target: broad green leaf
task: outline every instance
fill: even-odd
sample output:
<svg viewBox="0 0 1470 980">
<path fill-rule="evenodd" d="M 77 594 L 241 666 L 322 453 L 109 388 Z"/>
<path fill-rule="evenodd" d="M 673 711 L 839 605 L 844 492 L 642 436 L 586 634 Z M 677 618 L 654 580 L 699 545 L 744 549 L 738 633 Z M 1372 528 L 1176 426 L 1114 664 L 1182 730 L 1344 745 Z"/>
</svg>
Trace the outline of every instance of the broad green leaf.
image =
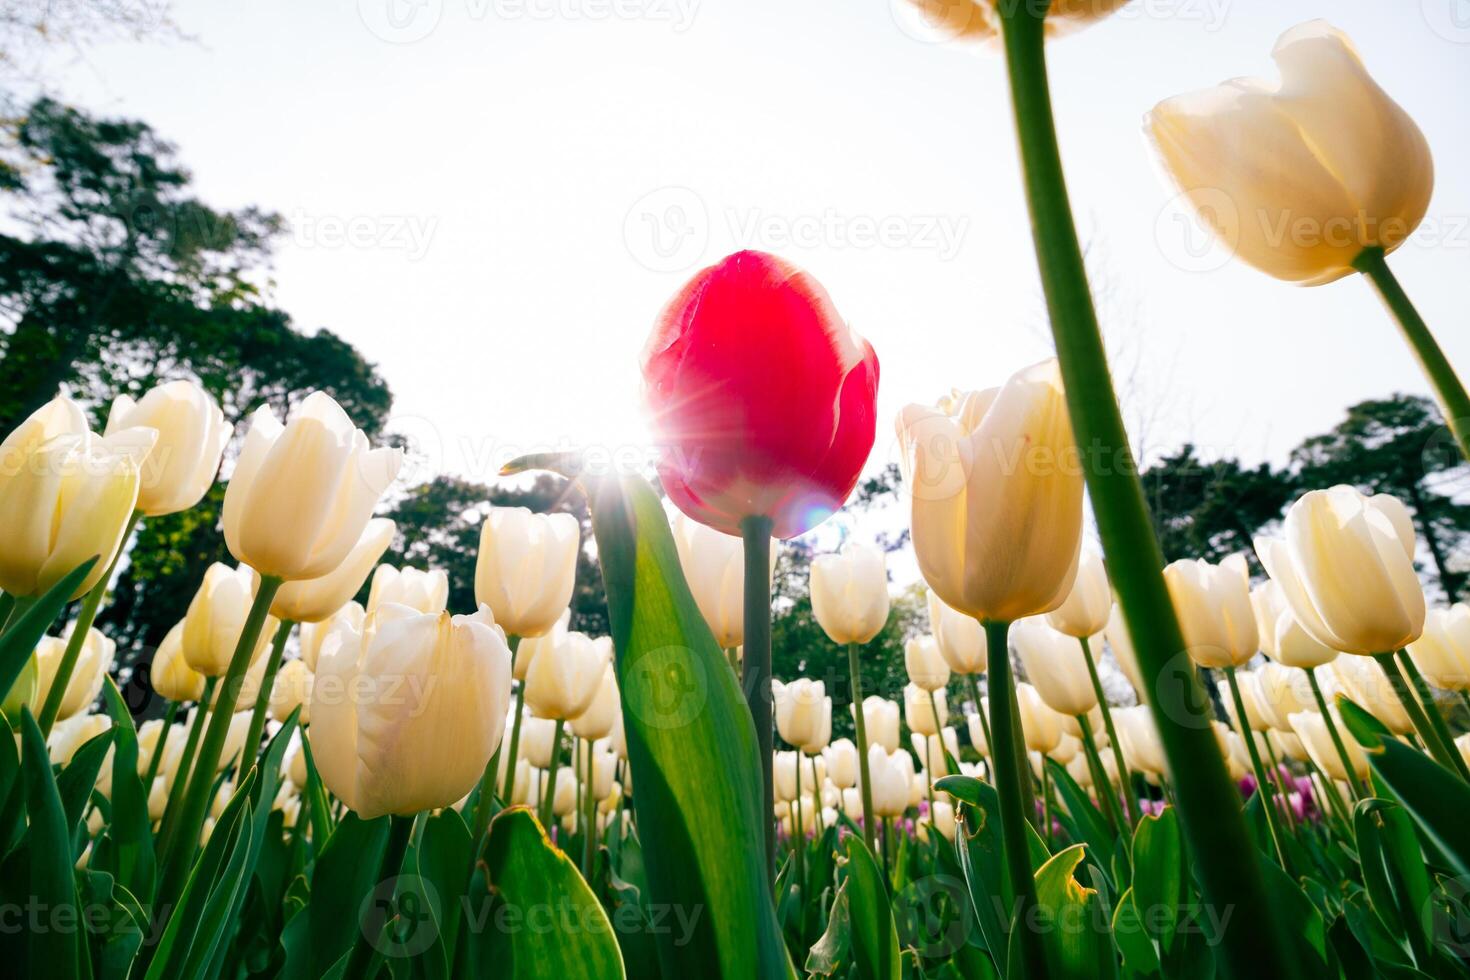
<svg viewBox="0 0 1470 980">
<path fill-rule="evenodd" d="M 1329 959 L 1326 925 L 1315 905 L 1297 883 L 1272 861 L 1262 860 L 1260 864 L 1274 915 L 1285 924 L 1285 934 L 1297 953 L 1299 962 L 1305 965 L 1307 975 L 1319 975 L 1326 970 Z"/>
<path fill-rule="evenodd" d="M 24 669 L 29 658 L 48 628 L 56 621 L 76 590 L 83 582 L 100 557 L 94 556 L 71 571 L 28 607 L 20 617 L 8 625 L 0 636 L 0 702 Z"/>
<path fill-rule="evenodd" d="M 98 980 L 127 980 L 148 924 L 147 915 L 134 898 L 107 873 L 88 869 L 78 877 L 81 899 L 89 910 L 104 910 L 108 919 L 99 923 L 90 923 L 87 932 L 92 974 Z"/>
<path fill-rule="evenodd" d="M 500 812 L 491 823 L 483 856 L 490 887 L 505 901 L 505 915 L 492 918 L 489 928 L 504 928 L 508 933 L 511 963 L 499 965 L 499 974 L 519 980 L 611 980 L 626 976 L 611 924 L 599 902 L 568 857 L 551 843 L 528 808 L 514 807 Z"/>
<path fill-rule="evenodd" d="M 1116 836 L 1104 817 L 1096 808 L 1087 794 L 1075 781 L 1063 766 L 1048 757 L 1045 762 L 1051 779 L 1063 801 L 1080 838 L 1077 842 L 1087 844 L 1096 865 L 1111 878 L 1111 869 L 1106 867 L 1107 858 L 1114 853 Z"/>
<path fill-rule="evenodd" d="M 1430 939 L 1424 928 L 1432 887 L 1412 822 L 1402 807 L 1387 800 L 1367 799 L 1358 803 L 1354 812 L 1354 832 L 1364 884 L 1370 905 L 1390 935 L 1394 935 L 1419 968 L 1429 968 Z"/>
<path fill-rule="evenodd" d="M 847 836 L 843 889 L 846 893 L 849 922 L 849 942 L 856 975 L 861 980 L 897 980 L 900 975 L 898 934 L 883 875 L 861 837 Z"/>
<path fill-rule="evenodd" d="M 1009 919 L 1014 900 L 1001 838 L 998 818 L 999 804 L 995 789 L 989 784 L 969 776 L 949 776 L 938 781 L 935 787 L 952 795 L 958 801 L 956 846 L 981 936 L 1001 975 L 1007 976 Z"/>
<path fill-rule="evenodd" d="M 834 977 L 848 960 L 851 946 L 851 926 L 847 892 L 849 883 L 845 880 L 837 889 L 825 932 L 810 949 L 803 966 L 809 976 Z"/>
<path fill-rule="evenodd" d="M 1108 923 L 1103 921 L 1095 890 L 1082 886 L 1073 875 L 1085 856 L 1085 845 L 1078 844 L 1055 854 L 1035 875 L 1039 916 L 1035 916 L 1035 923 L 1044 930 L 1042 943 L 1046 958 L 1046 975 L 1054 980 L 1086 980 L 1113 976 L 1116 971 L 1116 958 L 1109 933 Z M 1021 922 L 1016 928 L 1025 928 L 1027 924 Z"/>
<path fill-rule="evenodd" d="M 74 752 L 69 763 L 56 777 L 68 828 L 74 840 L 78 838 L 78 831 L 87 803 L 91 799 L 101 767 L 113 745 L 113 733 L 109 729 L 93 737 Z M 80 846 L 73 855 L 80 856 Z"/>
<path fill-rule="evenodd" d="M 764 859 L 764 825 L 772 816 L 763 811 L 754 727 L 746 703 L 686 584 L 663 507 L 645 480 L 629 477 L 601 481 L 592 494 L 593 524 L 607 595 L 637 822 L 644 839 L 658 844 L 644 852 L 650 905 L 701 910 L 689 941 L 678 944 L 670 934 L 659 935 L 660 962 L 665 976 L 774 977 L 793 972 L 768 888 Z"/>
<path fill-rule="evenodd" d="M 430 911 L 436 911 L 438 935 L 450 957 L 454 954 L 461 926 L 463 905 L 474 863 L 474 844 L 464 820 L 458 812 L 448 809 L 425 818 L 423 834 L 413 850 L 418 872 L 432 888 L 438 909 L 430 902 Z"/>
<path fill-rule="evenodd" d="M 28 821 L 27 848 L 29 855 L 29 897 L 38 907 L 49 911 L 53 921 L 81 922 L 74 881 L 71 837 L 43 735 L 28 708 L 22 707 L 22 744 L 24 788 Z M 77 930 L 62 928 L 28 929 L 28 961 L 34 970 L 44 968 L 46 976 L 63 980 L 78 977 L 81 966 Z"/>
<path fill-rule="evenodd" d="M 1140 819 L 1133 836 L 1133 871 L 1132 902 L 1142 913 L 1141 919 L 1149 929 L 1157 951 L 1161 958 L 1171 949 L 1178 924 L 1179 909 L 1184 899 L 1185 867 L 1182 837 L 1176 813 L 1172 807 L 1166 807 L 1158 816 L 1146 815 Z"/>
<path fill-rule="evenodd" d="M 320 977 L 351 948 L 357 934 L 360 908 L 378 883 L 378 875 L 388 838 L 389 820 L 385 817 L 363 822 L 355 813 L 348 811 L 318 854 L 311 877 L 311 897 L 306 909 L 310 939 L 309 977 Z"/>
<path fill-rule="evenodd" d="M 1135 904 L 1133 887 L 1121 894 L 1115 908 L 1112 923 L 1113 939 L 1122 955 L 1124 972 L 1126 977 L 1157 977 L 1161 975 L 1161 966 L 1153 938 Z"/>
</svg>

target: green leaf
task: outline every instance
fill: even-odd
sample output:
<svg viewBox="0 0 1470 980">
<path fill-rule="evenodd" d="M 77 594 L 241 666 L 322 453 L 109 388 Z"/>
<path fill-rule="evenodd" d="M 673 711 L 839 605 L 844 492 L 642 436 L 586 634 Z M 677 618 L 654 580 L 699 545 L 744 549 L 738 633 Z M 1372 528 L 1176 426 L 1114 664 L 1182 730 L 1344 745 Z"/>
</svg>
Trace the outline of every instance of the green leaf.
<svg viewBox="0 0 1470 980">
<path fill-rule="evenodd" d="M 1115 851 L 1115 835 L 1106 820 L 1093 804 L 1090 798 L 1063 767 L 1048 757 L 1045 761 L 1051 779 L 1063 801 L 1080 838 L 1079 843 L 1087 844 L 1096 865 L 1108 876 L 1111 885 L 1111 870 L 1105 867 L 1107 857 Z"/>
<path fill-rule="evenodd" d="M 29 826 L 27 843 L 29 855 L 29 898 L 51 914 L 53 921 L 81 922 L 74 881 L 71 837 L 43 735 L 28 708 L 22 707 L 22 747 L 26 809 Z M 80 964 L 77 930 L 60 928 L 28 929 L 28 961 L 35 970 L 43 967 L 47 976 L 65 980 L 79 976 Z"/>
<path fill-rule="evenodd" d="M 112 819 L 107 832 L 110 855 L 109 869 L 122 885 L 145 902 L 151 902 L 154 894 L 156 870 L 151 818 L 148 807 L 148 788 L 143 787 L 138 771 L 138 741 L 131 715 L 110 676 L 104 680 L 103 690 L 109 713 L 113 720 L 114 753 L 112 779 Z"/>
<path fill-rule="evenodd" d="M 687 586 L 663 508 L 645 479 L 629 477 L 602 481 L 593 494 L 593 525 L 607 594 L 638 827 L 645 838 L 658 844 L 645 852 L 649 904 L 700 912 L 685 943 L 666 933 L 657 937 L 664 976 L 770 977 L 792 973 L 764 870 L 764 825 L 772 816 L 763 811 L 754 726 L 744 699 Z"/>
<path fill-rule="evenodd" d="M 95 555 L 71 571 L 28 607 L 22 615 L 7 627 L 0 637 L 0 700 L 4 700 L 4 693 L 9 691 L 24 669 L 29 658 L 46 631 L 56 620 L 100 557 Z"/>
<path fill-rule="evenodd" d="M 958 801 L 956 846 L 981 936 L 1001 975 L 1007 976 L 1009 917 L 1014 901 L 999 826 L 999 802 L 994 788 L 989 784 L 969 776 L 949 776 L 937 781 L 936 788 L 948 793 Z"/>
<path fill-rule="evenodd" d="M 1371 908 L 1379 917 L 1388 933 L 1397 937 L 1404 950 L 1420 968 L 1430 969 L 1430 938 L 1424 930 L 1432 887 L 1412 822 L 1402 807 L 1385 800 L 1367 799 L 1358 803 L 1354 811 L 1354 832 L 1364 884 Z"/>
<path fill-rule="evenodd" d="M 849 941 L 856 974 L 861 980 L 897 980 L 900 975 L 899 947 L 897 929 L 883 876 L 861 837 L 847 836 L 843 888 L 846 893 L 850 926 Z"/>
<path fill-rule="evenodd" d="M 1150 931 L 1150 935 L 1161 958 L 1172 948 L 1178 925 L 1178 913 L 1184 897 L 1185 869 L 1182 836 L 1176 812 L 1167 806 L 1158 816 L 1146 815 L 1140 819 L 1133 836 L 1133 871 L 1132 902 L 1145 913 L 1140 917 Z"/>
<path fill-rule="evenodd" d="M 851 944 L 851 927 L 848 897 L 848 883 L 845 879 L 837 889 L 825 931 L 808 952 L 804 967 L 809 976 L 834 977 L 848 960 Z"/>
<path fill-rule="evenodd" d="M 1113 939 L 1122 955 L 1125 975 L 1129 977 L 1156 977 L 1161 975 L 1161 965 L 1154 941 L 1136 906 L 1134 888 L 1130 888 L 1121 895 L 1115 908 L 1112 923 Z"/>
<path fill-rule="evenodd" d="M 389 821 L 385 816 L 366 822 L 349 810 L 320 851 L 311 876 L 311 897 L 306 910 L 310 940 L 309 977 L 320 977 L 350 949 L 357 935 L 360 907 L 378 883 L 378 874 L 388 839 Z"/>
<path fill-rule="evenodd" d="M 462 918 L 463 900 L 467 892 L 474 861 L 474 845 L 468 828 L 460 814 L 451 808 L 426 818 L 423 833 L 414 851 L 418 872 L 433 889 L 432 895 L 437 899 L 437 929 L 444 948 L 451 956 L 456 948 Z"/>
<path fill-rule="evenodd" d="M 79 878 L 81 898 L 87 908 L 105 910 L 108 920 L 98 923 L 89 922 L 87 931 L 93 976 L 98 980 L 124 980 L 128 977 L 148 924 L 147 915 L 135 899 L 107 873 L 88 869 Z"/>
<path fill-rule="evenodd" d="M 1054 980 L 1089 980 L 1115 975 L 1116 961 L 1106 921 L 1102 921 L 1096 891 L 1080 884 L 1073 875 L 1085 856 L 1085 845 L 1077 844 L 1056 854 L 1035 874 L 1039 925 L 1044 931 L 1043 942 L 1046 958 L 1046 975 Z M 1027 923 L 1019 923 L 1017 928 L 1027 928 Z"/>
<path fill-rule="evenodd" d="M 57 776 L 57 784 L 71 838 L 75 840 L 88 801 L 91 797 L 101 768 L 113 743 L 113 733 L 109 729 L 93 737 L 76 750 L 67 766 Z M 80 850 L 74 850 L 74 856 L 80 856 Z"/>
<path fill-rule="evenodd" d="M 1329 959 L 1326 925 L 1318 909 L 1297 883 L 1272 861 L 1262 860 L 1260 864 L 1274 915 L 1285 924 L 1285 933 L 1307 975 L 1318 975 L 1326 971 Z"/>
<path fill-rule="evenodd" d="M 490 885 L 505 901 L 504 914 L 493 918 L 491 927 L 507 929 L 511 954 L 508 970 L 503 963 L 499 974 L 521 980 L 609 980 L 626 976 L 611 924 L 602 907 L 567 856 L 551 843 L 530 811 L 524 807 L 515 807 L 499 812 L 490 826 L 483 856 Z"/>
</svg>

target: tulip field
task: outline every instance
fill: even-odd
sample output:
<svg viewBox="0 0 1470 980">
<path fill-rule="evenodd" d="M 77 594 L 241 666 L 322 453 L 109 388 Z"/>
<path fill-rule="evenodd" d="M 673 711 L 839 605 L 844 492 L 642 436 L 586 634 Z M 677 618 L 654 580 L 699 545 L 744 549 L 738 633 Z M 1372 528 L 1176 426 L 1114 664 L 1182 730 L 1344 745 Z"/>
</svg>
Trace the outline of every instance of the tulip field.
<svg viewBox="0 0 1470 980">
<path fill-rule="evenodd" d="M 189 371 L 109 404 L 54 386 L 0 441 L 0 710 L 13 735 L 0 745 L 0 974 L 97 980 L 515 977 L 524 980 L 836 977 L 881 980 L 1024 978 L 1470 978 L 1470 607 L 1421 577 L 1421 500 L 1349 484 L 1295 487 L 1281 517 L 1228 557 L 1165 560 L 1122 420 L 1063 177 L 1047 81 L 1047 53 L 1125 6 L 1124 0 L 955 0 L 920 5 L 942 27 L 1004 62 L 1015 131 L 990 135 L 1018 152 L 1031 227 L 994 230 L 1034 246 L 1055 355 L 984 391 L 965 388 L 974 364 L 932 381 L 937 400 L 879 417 L 880 367 L 910 352 L 874 349 L 815 277 L 784 256 L 744 248 L 693 274 L 651 320 L 638 361 L 657 464 L 607 472 L 576 451 L 519 454 L 496 478 L 550 481 L 550 507 L 484 506 L 474 536 L 474 577 L 386 560 L 399 532 L 384 503 L 409 477 L 404 457 L 324 389 L 293 400 L 287 412 L 243 395 L 241 426 Z M 1470 458 L 1470 397 L 1386 259 L 1426 219 L 1434 175 L 1427 141 L 1341 31 L 1315 20 L 1286 31 L 1273 53 L 1280 79 L 1240 79 L 1159 102 L 1144 127 L 1162 171 L 1240 261 L 1280 281 L 1311 286 L 1362 274 L 1419 366 L 1456 468 Z M 868 520 L 852 502 L 889 432 L 901 451 L 903 535 L 891 548 L 850 536 L 814 555 L 803 583 L 833 669 L 784 670 L 773 581 L 784 548 L 837 516 Z M 117 585 L 153 544 L 183 568 L 184 548 L 148 533 L 213 501 L 208 534 L 231 558 L 168 581 L 182 615 L 144 660 L 126 659 L 106 610 L 133 597 Z M 917 622 L 904 627 L 901 686 L 864 687 L 898 611 L 894 554 L 917 567 Z M 606 633 L 572 628 L 579 589 L 606 595 Z M 1281 238 L 1262 231 L 1286 221 L 1313 223 L 1320 235 Z M 1246 219 L 1225 228 L 1213 203 L 1223 193 Z"/>
</svg>

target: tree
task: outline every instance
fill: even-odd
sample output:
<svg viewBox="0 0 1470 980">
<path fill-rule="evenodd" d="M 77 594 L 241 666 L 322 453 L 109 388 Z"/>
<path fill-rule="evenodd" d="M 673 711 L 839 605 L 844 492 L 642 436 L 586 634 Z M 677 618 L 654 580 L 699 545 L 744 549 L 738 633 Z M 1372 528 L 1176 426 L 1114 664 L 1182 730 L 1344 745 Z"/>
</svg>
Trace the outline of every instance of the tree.
<svg viewBox="0 0 1470 980">
<path fill-rule="evenodd" d="M 1140 473 L 1156 531 L 1166 560 L 1201 558 L 1216 562 L 1233 553 L 1242 552 L 1254 563 L 1253 537 L 1260 528 L 1278 518 L 1298 489 L 1290 473 L 1273 470 L 1266 462 L 1250 468 L 1232 457 L 1209 462 L 1198 457 L 1196 447 L 1187 443 L 1172 455 L 1167 455 Z"/>
<path fill-rule="evenodd" d="M 1470 505 L 1457 501 L 1452 495 L 1457 487 L 1463 489 L 1468 471 L 1434 403 L 1425 397 L 1399 394 L 1386 399 L 1364 401 L 1350 407 L 1344 420 L 1327 433 L 1307 439 L 1291 453 L 1303 487 L 1316 488 L 1346 483 L 1366 493 L 1391 493 L 1406 504 L 1427 547 L 1440 588 L 1451 603 L 1463 592 L 1467 569 L 1460 555 L 1470 533 Z"/>
</svg>

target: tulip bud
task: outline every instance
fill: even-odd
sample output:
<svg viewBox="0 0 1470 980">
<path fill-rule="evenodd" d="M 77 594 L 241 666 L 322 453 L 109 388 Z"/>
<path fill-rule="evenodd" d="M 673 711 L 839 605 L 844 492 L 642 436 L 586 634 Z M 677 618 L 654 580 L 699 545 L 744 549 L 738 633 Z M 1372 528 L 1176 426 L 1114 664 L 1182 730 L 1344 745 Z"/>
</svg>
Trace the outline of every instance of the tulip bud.
<svg viewBox="0 0 1470 980">
<path fill-rule="evenodd" d="M 1248 585 L 1234 569 L 1200 560 L 1174 561 L 1164 569 L 1164 577 L 1177 615 L 1190 658 L 1201 667 L 1222 668 L 1244 666 L 1259 649 L 1255 616 L 1250 599 Z"/>
<path fill-rule="evenodd" d="M 1302 710 L 1311 710 L 1313 698 L 1303 673 L 1272 662 L 1267 662 L 1254 674 L 1261 713 L 1269 722 L 1270 727 L 1279 731 L 1290 731 L 1289 715 Z"/>
<path fill-rule="evenodd" d="M 558 818 L 574 814 L 576 810 L 576 803 L 579 791 L 579 781 L 575 773 L 570 768 L 561 768 L 557 771 L 553 793 L 552 811 Z"/>
<path fill-rule="evenodd" d="M 170 700 L 180 702 L 201 700 L 206 678 L 191 667 L 184 655 L 183 640 L 185 622 L 181 620 L 168 631 L 153 657 L 150 666 L 150 682 L 155 692 Z"/>
<path fill-rule="evenodd" d="M 831 780 L 840 790 L 856 785 L 858 778 L 858 760 L 856 746 L 850 739 L 842 738 L 829 744 L 824 751 L 824 757 Z"/>
<path fill-rule="evenodd" d="M 89 432 L 66 432 L 35 446 L 32 440 L 55 421 L 48 416 L 65 413 L 47 407 L 48 419 L 31 426 L 30 419 L 0 447 L 7 468 L 0 476 L 0 588 L 20 598 L 42 594 L 90 557 L 98 560 L 70 598 L 76 598 L 91 590 L 102 579 L 121 544 L 137 500 L 140 467 L 157 440 L 153 429 L 133 428 L 100 438 Z"/>
<path fill-rule="evenodd" d="M 743 596 L 744 559 L 742 539 L 707 527 L 676 511 L 669 522 L 684 575 L 700 611 L 722 650 L 742 646 L 744 637 Z M 769 550 L 771 572 L 775 567 L 777 550 L 774 544 Z"/>
<path fill-rule="evenodd" d="M 106 426 L 107 435 L 130 428 L 146 427 L 158 432 L 158 442 L 143 464 L 136 509 L 149 517 L 176 513 L 194 507 L 203 497 L 214 480 L 232 431 L 215 400 L 193 381 L 177 380 L 154 387 L 137 402 L 127 395 L 119 395 L 112 404 Z"/>
<path fill-rule="evenodd" d="M 778 751 L 773 754 L 773 790 L 774 798 L 777 803 L 786 803 L 797 797 L 798 764 L 798 753 L 794 751 Z"/>
<path fill-rule="evenodd" d="M 1147 693 L 1126 620 L 1119 605 L 1114 604 L 1104 635 L 1108 645 L 1120 670 L 1129 681 L 1140 700 L 1144 700 Z"/>
<path fill-rule="evenodd" d="M 972 747 L 983 757 L 989 758 L 990 753 L 989 747 L 984 734 L 984 727 L 980 714 L 969 714 L 966 719 L 968 732 Z M 977 706 L 979 710 L 985 712 L 988 718 L 988 698 L 982 698 L 982 704 Z"/>
<path fill-rule="evenodd" d="M 1251 599 L 1262 652 L 1280 665 L 1308 669 L 1333 661 L 1339 653 L 1323 645 L 1304 630 L 1296 621 L 1289 608 L 1280 584 L 1274 581 L 1268 581 L 1251 589 Z"/>
<path fill-rule="evenodd" d="M 612 731 L 615 720 L 621 710 L 620 698 L 614 667 L 610 663 L 605 666 L 592 702 L 583 713 L 571 720 L 570 727 L 574 735 L 585 740 L 606 738 Z"/>
<path fill-rule="evenodd" d="M 598 693 L 608 661 L 607 651 L 586 634 L 570 631 L 550 649 L 539 652 L 528 668 L 525 691 L 525 702 L 540 718 L 573 720 L 587 711 Z"/>
<path fill-rule="evenodd" d="M 570 602 L 580 544 L 580 529 L 574 516 L 565 513 L 535 514 L 525 508 L 492 507 L 483 522 L 475 576 L 476 600 L 490 607 L 498 624 L 511 636 L 534 637 L 551 631 Z"/>
<path fill-rule="evenodd" d="M 1407 647 L 1409 655 L 1419 670 L 1430 683 L 1442 689 L 1460 691 L 1470 690 L 1470 608 L 1461 602 L 1447 609 L 1433 609 L 1428 611 L 1423 634 Z"/>
<path fill-rule="evenodd" d="M 94 628 L 90 628 L 83 641 L 74 670 L 68 682 L 57 717 L 63 719 L 71 717 L 91 706 L 101 692 L 103 681 L 112 665 L 116 648 L 115 642 Z M 43 637 L 38 644 L 36 651 L 38 678 L 37 684 L 39 701 L 43 704 L 48 697 L 66 648 L 76 624 L 69 624 L 61 637 Z"/>
<path fill-rule="evenodd" d="M 1019 683 L 1016 691 L 1022 732 L 1029 750 L 1045 754 L 1056 748 L 1062 735 L 1058 714 L 1046 705 L 1033 685 L 1026 683 Z"/>
<path fill-rule="evenodd" d="M 946 604 L 977 619 L 1008 622 L 1057 609 L 1071 592 L 1080 552 L 1083 484 L 1058 366 L 1054 359 L 1016 373 L 1001 389 L 969 394 L 955 417 L 914 404 L 900 412 L 898 430 L 912 502 L 912 529 L 915 553 L 924 579 Z"/>
<path fill-rule="evenodd" d="M 1304 746 L 1307 753 L 1316 766 L 1335 780 L 1349 781 L 1353 779 L 1366 780 L 1369 774 L 1368 760 L 1361 746 L 1351 737 L 1340 738 L 1355 772 L 1350 776 L 1347 772 L 1322 715 L 1314 712 L 1298 712 L 1290 715 L 1289 720 L 1293 730 Z M 1335 708 L 1330 708 L 1334 722 L 1340 731 L 1345 731 L 1345 726 Z"/>
<path fill-rule="evenodd" d="M 938 688 L 931 691 L 911 682 L 904 689 L 904 719 L 911 731 L 930 736 L 936 732 L 936 711 L 939 724 L 946 724 L 948 717 L 945 688 Z M 872 741 L 871 730 L 868 737 Z"/>
<path fill-rule="evenodd" d="M 1330 671 L 1336 682 L 1335 686 L 1361 707 L 1365 709 L 1396 734 L 1405 735 L 1415 731 L 1412 720 L 1397 693 L 1378 665 L 1367 658 L 1348 656 L 1339 658 L 1319 671 Z"/>
<path fill-rule="evenodd" d="M 26 659 L 20 673 L 15 680 L 0 706 L 0 711 L 9 722 L 11 728 L 20 731 L 21 710 L 24 706 L 30 708 L 33 714 L 39 711 L 42 700 L 39 689 L 39 671 L 37 654 L 33 651 Z"/>
<path fill-rule="evenodd" d="M 820 555 L 811 561 L 810 590 L 813 615 L 833 642 L 840 645 L 868 643 L 882 630 L 889 613 L 888 582 L 883 550 L 854 541 L 848 541 L 839 554 Z"/>
<path fill-rule="evenodd" d="M 697 273 L 661 311 L 641 358 L 646 397 L 662 452 L 659 464 L 660 483 L 676 506 L 699 523 L 738 536 L 743 518 L 762 515 L 772 520 L 774 537 L 786 539 L 810 530 L 837 510 L 853 489 L 874 441 L 879 368 L 874 350 L 842 321 L 824 289 L 808 274 L 773 255 L 742 250 Z"/>
<path fill-rule="evenodd" d="M 221 563 L 214 563 L 207 569 L 202 583 L 189 605 L 183 624 L 182 640 L 184 657 L 191 668 L 207 677 L 225 675 L 244 627 L 253 601 L 254 577 L 252 570 L 244 566 L 233 569 Z M 279 622 L 273 617 L 267 616 L 249 661 L 253 665 L 273 639 Z"/>
<path fill-rule="evenodd" d="M 933 636 L 928 635 L 909 638 L 905 644 L 905 668 L 912 683 L 926 690 L 935 690 L 943 688 L 948 684 L 950 677 L 950 667 L 942 655 Z"/>
<path fill-rule="evenodd" d="M 335 400 L 318 390 L 307 397 L 284 427 L 265 405 L 256 411 L 226 491 L 223 508 L 224 533 L 230 553 L 262 574 L 288 580 L 321 578 L 341 565 L 359 539 L 381 495 L 395 478 L 403 460 L 401 450 L 386 448 L 370 450 L 365 434 L 355 427 Z"/>
<path fill-rule="evenodd" d="M 78 715 L 62 720 L 55 724 L 47 740 L 51 764 L 65 768 L 70 762 L 77 749 L 90 740 L 111 728 L 112 722 L 110 716 L 90 713 Z"/>
<path fill-rule="evenodd" d="M 931 631 L 940 654 L 954 674 L 971 675 L 984 672 L 988 665 L 988 646 L 982 625 L 976 620 L 947 606 L 932 589 L 925 594 Z"/>
<path fill-rule="evenodd" d="M 900 714 L 898 705 L 877 695 L 870 695 L 861 702 L 867 738 L 870 746 L 876 744 L 891 752 L 897 751 L 899 744 L 899 728 Z M 854 711 L 854 719 L 856 706 L 850 706 Z"/>
<path fill-rule="evenodd" d="M 528 714 L 524 716 L 522 734 L 518 749 L 520 754 L 536 769 L 547 769 L 554 753 L 558 746 L 555 741 L 555 723 L 552 719 L 536 717 Z"/>
<path fill-rule="evenodd" d="M 1089 548 L 1081 551 L 1076 575 L 1071 589 L 1061 606 L 1046 614 L 1047 623 L 1054 629 L 1073 638 L 1090 637 L 1103 631 L 1111 617 L 1112 595 L 1102 557 Z"/>
<path fill-rule="evenodd" d="M 315 671 L 320 651 L 327 636 L 338 627 L 345 625 L 358 632 L 362 630 L 365 618 L 365 612 L 361 605 L 353 601 L 345 604 L 326 619 L 319 622 L 302 622 L 298 632 L 300 656 L 309 670 Z M 283 584 L 282 591 L 287 587 Z"/>
<path fill-rule="evenodd" d="M 800 750 L 806 755 L 815 756 L 823 750 L 831 740 L 832 708 L 832 699 L 828 697 L 823 697 L 820 707 L 820 712 L 812 737 L 799 746 Z"/>
<path fill-rule="evenodd" d="M 1415 539 L 1413 525 L 1401 502 L 1385 493 L 1369 497 L 1346 485 L 1305 494 L 1288 508 L 1281 539 L 1256 538 L 1256 551 L 1271 578 L 1279 583 L 1294 618 L 1316 641 L 1333 650 L 1364 655 L 1396 651 L 1417 640 L 1423 629 L 1426 608 L 1422 589 L 1414 570 Z M 1352 569 L 1351 577 L 1342 575 L 1343 569 Z"/>
<path fill-rule="evenodd" d="M 1078 736 L 1064 732 L 1058 745 L 1047 755 L 1065 767 L 1082 749 L 1082 744 Z"/>
<path fill-rule="evenodd" d="M 1118 738 L 1129 768 L 1164 775 L 1167 771 L 1167 766 L 1155 724 L 1148 707 L 1140 705 L 1112 710 L 1112 714 L 1118 734 Z"/>
<path fill-rule="evenodd" d="M 396 522 L 385 518 L 374 518 L 367 523 L 360 537 L 347 556 L 335 569 L 318 578 L 284 582 L 273 599 L 270 612 L 278 618 L 302 623 L 302 635 L 306 633 L 306 625 L 328 620 L 350 603 L 356 608 L 349 616 L 355 616 L 354 625 L 361 627 L 362 608 L 351 601 L 361 587 L 369 572 L 387 550 L 396 532 Z M 325 636 L 323 631 L 316 642 Z"/>
<path fill-rule="evenodd" d="M 817 734 L 821 723 L 825 690 L 823 682 L 801 678 L 789 684 L 772 684 L 776 730 L 787 744 L 799 747 L 809 743 Z"/>
<path fill-rule="evenodd" d="M 291 659 L 280 665 L 270 696 L 269 707 L 271 717 L 283 724 L 297 708 L 302 709 L 298 719 L 300 725 L 310 724 L 310 707 L 311 693 L 314 680 L 312 673 L 300 659 Z"/>
<path fill-rule="evenodd" d="M 869 774 L 872 785 L 871 792 L 874 815 L 878 817 L 892 817 L 901 816 L 909 806 L 913 770 L 911 758 L 904 752 L 895 752 L 890 755 L 880 744 L 869 745 Z"/>
<path fill-rule="evenodd" d="M 1019 654 L 1027 677 L 1047 706 L 1066 717 L 1086 714 L 1097 706 L 1098 700 L 1083 659 L 1085 655 L 1076 639 L 1053 629 L 1045 618 L 1032 617 L 1016 621 L 1009 634 Z"/>
<path fill-rule="evenodd" d="M 464 796 L 478 781 L 502 737 L 511 687 L 511 656 L 502 632 L 479 619 L 465 616 L 419 614 L 406 607 L 386 605 L 367 618 L 361 633 L 345 628 L 334 631 L 323 646 L 311 697 L 312 741 L 317 766 L 327 787 L 365 820 L 387 813 L 406 815 L 449 805 Z"/>
<path fill-rule="evenodd" d="M 1323 20 L 1300 24 L 1281 36 L 1272 53 L 1282 78 L 1278 84 L 1256 78 L 1234 79 L 1212 89 L 1177 96 L 1158 104 L 1146 119 L 1146 128 L 1167 171 L 1201 216 L 1235 255 L 1271 276 L 1304 286 L 1326 283 L 1353 272 L 1352 263 L 1365 248 L 1377 246 L 1391 252 L 1413 233 L 1426 212 L 1433 186 L 1433 163 L 1426 139 L 1411 118 L 1373 81 L 1348 38 Z"/>
<path fill-rule="evenodd" d="M 911 732 L 911 742 L 915 754 L 928 772 L 932 773 L 938 771 L 942 775 L 947 768 L 944 752 L 958 759 L 959 749 L 957 734 L 954 728 L 948 726 L 942 730 L 942 734 L 923 735 L 917 732 Z"/>
<path fill-rule="evenodd" d="M 369 615 L 385 602 L 407 606 L 423 614 L 436 615 L 445 610 L 448 599 L 449 583 L 447 573 L 438 569 L 426 571 L 406 566 L 401 569 L 386 564 L 377 566 L 373 574 L 366 608 Z"/>
</svg>

